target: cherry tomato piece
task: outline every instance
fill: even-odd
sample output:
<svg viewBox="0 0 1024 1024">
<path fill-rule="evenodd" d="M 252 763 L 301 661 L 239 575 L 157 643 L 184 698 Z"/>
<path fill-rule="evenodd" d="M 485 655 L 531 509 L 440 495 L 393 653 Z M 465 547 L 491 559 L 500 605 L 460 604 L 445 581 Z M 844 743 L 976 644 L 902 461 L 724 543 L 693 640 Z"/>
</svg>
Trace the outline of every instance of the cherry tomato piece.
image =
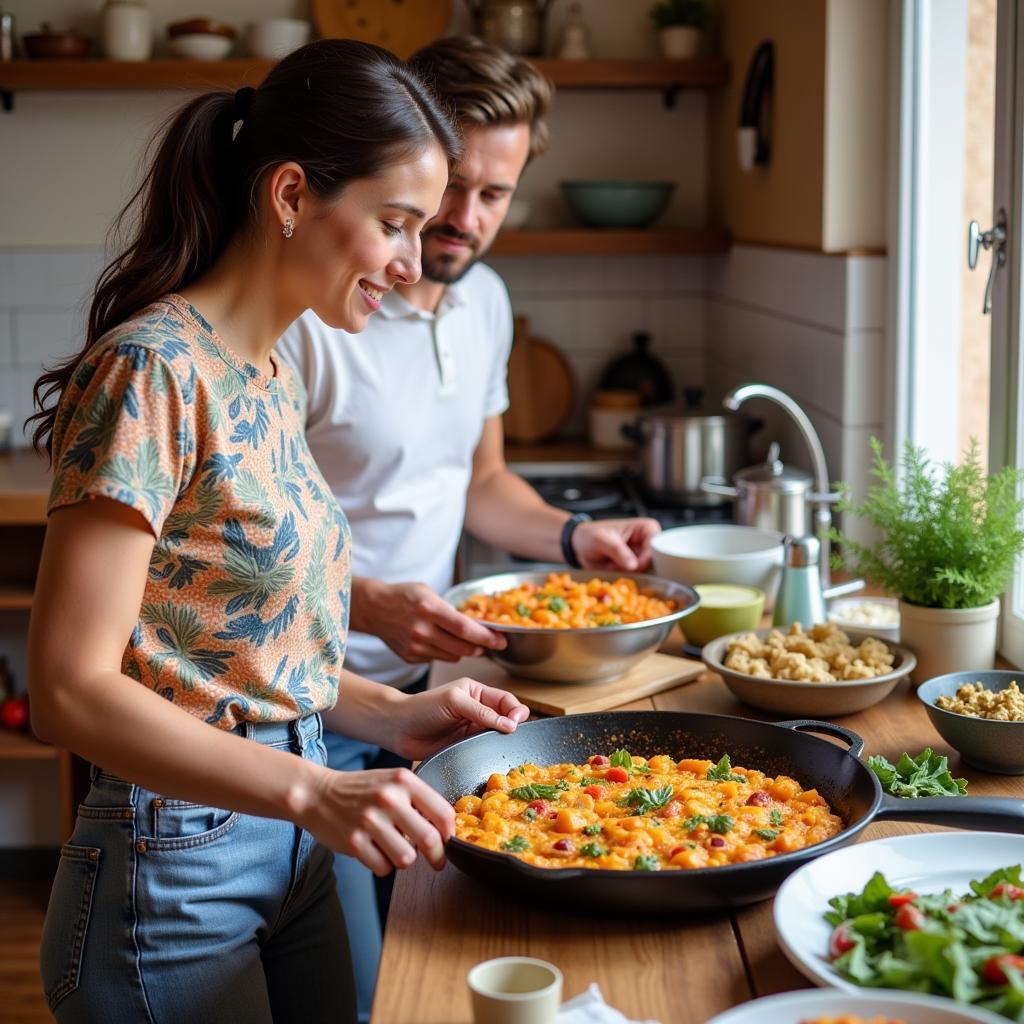
<svg viewBox="0 0 1024 1024">
<path fill-rule="evenodd" d="M 852 936 L 850 926 L 846 921 L 834 928 L 830 937 L 828 949 L 830 959 L 835 959 L 854 947 L 856 943 Z"/>
<path fill-rule="evenodd" d="M 610 759 L 604 755 L 593 755 L 588 762 L 590 764 L 598 767 L 610 765 Z"/>
<path fill-rule="evenodd" d="M 609 782 L 618 783 L 623 783 L 629 780 L 629 775 L 625 768 L 616 766 L 609 769 L 606 774 L 606 778 Z"/>
<path fill-rule="evenodd" d="M 888 901 L 892 907 L 897 908 L 912 902 L 918 896 L 914 891 L 906 891 L 891 893 L 888 897 Z"/>
<path fill-rule="evenodd" d="M 602 795 L 602 787 L 595 785 L 591 785 L 584 788 L 584 793 L 596 799 L 600 798 Z"/>
<path fill-rule="evenodd" d="M 1008 979 L 1003 969 L 1003 965 L 1008 965 L 1019 971 L 1024 971 L 1024 956 L 1009 954 L 1003 954 L 992 957 L 986 961 L 982 969 L 982 977 L 988 983 L 994 985 L 1004 985 L 1008 983 Z"/>
<path fill-rule="evenodd" d="M 921 930 L 925 922 L 925 916 L 921 910 L 910 903 L 905 903 L 899 907 L 894 918 L 895 924 L 901 929 L 906 931 Z"/>
</svg>

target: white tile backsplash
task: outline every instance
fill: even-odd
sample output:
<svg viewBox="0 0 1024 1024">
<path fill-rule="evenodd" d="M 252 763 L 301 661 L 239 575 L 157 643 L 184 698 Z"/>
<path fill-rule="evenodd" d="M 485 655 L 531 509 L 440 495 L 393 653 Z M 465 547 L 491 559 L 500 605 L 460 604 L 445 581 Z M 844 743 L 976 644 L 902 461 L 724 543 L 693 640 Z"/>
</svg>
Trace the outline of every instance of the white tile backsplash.
<svg viewBox="0 0 1024 1024">
<path fill-rule="evenodd" d="M 81 349 L 83 342 L 83 326 L 80 313 L 70 310 L 59 310 L 15 309 L 13 316 L 14 362 L 19 367 L 40 369 L 64 358 Z"/>
<path fill-rule="evenodd" d="M 0 308 L 0 369 L 9 369 L 14 363 L 13 340 L 11 321 L 11 314 L 9 310 Z"/>
<path fill-rule="evenodd" d="M 10 272 L 0 276 L 0 305 L 79 309 L 87 300 L 103 267 L 103 253 L 93 249 L 54 250 L 53 249 L 8 250 L 11 255 Z"/>
</svg>

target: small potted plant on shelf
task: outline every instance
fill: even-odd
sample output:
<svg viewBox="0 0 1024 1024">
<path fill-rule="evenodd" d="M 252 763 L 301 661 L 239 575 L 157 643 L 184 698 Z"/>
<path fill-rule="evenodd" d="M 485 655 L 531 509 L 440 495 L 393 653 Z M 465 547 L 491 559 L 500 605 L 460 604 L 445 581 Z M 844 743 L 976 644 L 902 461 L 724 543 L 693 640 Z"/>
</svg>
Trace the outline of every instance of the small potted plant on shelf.
<svg viewBox="0 0 1024 1024">
<path fill-rule="evenodd" d="M 649 14 L 658 31 L 662 53 L 668 59 L 684 60 L 696 57 L 700 49 L 702 33 L 707 17 L 707 6 L 705 0 L 660 0 L 650 8 Z"/>
<path fill-rule="evenodd" d="M 1011 581 L 1017 556 L 1024 547 L 1021 519 L 1024 502 L 1016 496 L 1024 474 L 1009 466 L 987 477 L 981 465 L 977 442 L 972 439 L 960 465 L 935 465 L 926 458 L 924 451 L 907 442 L 900 464 L 902 473 L 884 459 L 881 442 L 872 437 L 874 483 L 863 504 L 852 503 L 846 486 L 839 509 L 871 525 L 879 540 L 871 544 L 860 543 L 839 531 L 833 531 L 834 538 L 842 547 L 842 561 L 847 568 L 900 598 L 901 641 L 917 655 L 916 683 L 952 671 L 991 669 L 995 658 L 1000 597 Z"/>
</svg>

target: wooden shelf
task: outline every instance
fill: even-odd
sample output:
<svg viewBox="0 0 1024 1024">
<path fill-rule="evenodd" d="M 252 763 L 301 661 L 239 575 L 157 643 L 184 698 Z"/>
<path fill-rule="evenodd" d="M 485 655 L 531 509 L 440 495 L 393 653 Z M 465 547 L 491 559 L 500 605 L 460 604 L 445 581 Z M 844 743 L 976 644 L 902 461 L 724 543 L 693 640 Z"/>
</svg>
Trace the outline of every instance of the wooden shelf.
<svg viewBox="0 0 1024 1024">
<path fill-rule="evenodd" d="M 565 229 L 537 229 L 510 230 L 500 233 L 491 252 L 500 256 L 550 255 L 720 254 L 728 251 L 731 237 L 726 230 L 719 228 L 656 228 L 629 230 L 620 229 L 569 228 Z"/>
<path fill-rule="evenodd" d="M 59 751 L 51 745 L 40 741 L 28 733 L 16 732 L 0 728 L 0 760 L 51 760 L 59 758 Z"/>
<path fill-rule="evenodd" d="M 19 586 L 8 584 L 0 584 L 0 611 L 9 611 L 30 610 L 32 605 L 33 591 L 30 585 Z"/>
<path fill-rule="evenodd" d="M 106 90 L 233 89 L 245 85 L 257 86 L 273 65 L 272 61 L 252 59 L 228 59 L 217 61 L 196 61 L 177 59 L 157 59 L 144 62 L 119 62 L 104 60 L 22 60 L 0 63 L 0 91 Z M 725 85 L 729 78 L 729 63 L 722 59 L 702 58 L 689 61 L 651 60 L 599 60 L 573 61 L 539 58 L 532 63 L 560 89 L 654 89 L 674 91 L 685 88 L 710 89 Z"/>
<path fill-rule="evenodd" d="M 45 459 L 39 456 L 31 449 L 19 448 L 0 455 L 0 526 L 45 524 L 47 500 L 51 482 L 50 471 Z"/>
</svg>

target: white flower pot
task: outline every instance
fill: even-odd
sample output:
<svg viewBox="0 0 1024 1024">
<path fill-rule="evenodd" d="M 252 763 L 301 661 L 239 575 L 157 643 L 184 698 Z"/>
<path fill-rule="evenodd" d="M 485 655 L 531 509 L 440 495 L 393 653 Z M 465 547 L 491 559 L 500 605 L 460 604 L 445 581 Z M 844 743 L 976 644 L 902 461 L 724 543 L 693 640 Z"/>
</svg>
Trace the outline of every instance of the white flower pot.
<svg viewBox="0 0 1024 1024">
<path fill-rule="evenodd" d="M 680 60 L 688 60 L 697 56 L 700 50 L 702 31 L 696 27 L 676 25 L 663 28 L 659 31 L 660 44 L 663 56 L 669 59 Z"/>
<path fill-rule="evenodd" d="M 965 609 L 947 609 L 923 607 L 903 601 L 899 601 L 901 642 L 917 655 L 917 666 L 911 677 L 916 685 L 936 676 L 952 672 L 991 669 L 995 661 L 1000 603 L 997 598 L 988 605 Z"/>
</svg>

